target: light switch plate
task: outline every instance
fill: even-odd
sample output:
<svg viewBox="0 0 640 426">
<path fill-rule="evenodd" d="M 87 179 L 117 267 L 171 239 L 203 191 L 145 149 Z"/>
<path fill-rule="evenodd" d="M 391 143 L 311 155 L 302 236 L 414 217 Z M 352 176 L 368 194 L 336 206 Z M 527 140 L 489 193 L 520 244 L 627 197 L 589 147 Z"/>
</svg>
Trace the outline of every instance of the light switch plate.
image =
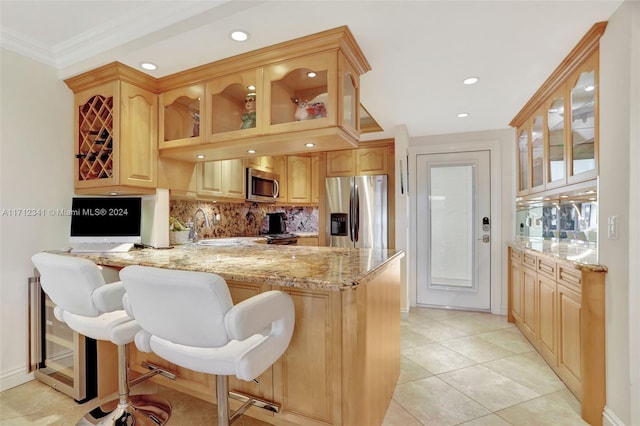
<svg viewBox="0 0 640 426">
<path fill-rule="evenodd" d="M 608 218 L 607 225 L 608 233 L 607 231 L 608 239 L 612 240 L 616 240 L 618 237 L 618 220 L 617 216 L 609 216 Z"/>
</svg>

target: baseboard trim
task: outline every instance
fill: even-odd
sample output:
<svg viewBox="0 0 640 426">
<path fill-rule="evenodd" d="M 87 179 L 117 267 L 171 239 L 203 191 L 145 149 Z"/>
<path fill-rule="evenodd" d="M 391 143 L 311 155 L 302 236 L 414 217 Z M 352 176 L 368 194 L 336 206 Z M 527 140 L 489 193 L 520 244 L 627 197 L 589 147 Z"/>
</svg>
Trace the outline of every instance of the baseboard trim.
<svg viewBox="0 0 640 426">
<path fill-rule="evenodd" d="M 35 378 L 33 373 L 25 373 L 24 369 L 15 370 L 4 374 L 0 377 L 0 392 L 4 391 L 23 384 L 28 382 L 34 380 Z"/>
<path fill-rule="evenodd" d="M 401 312 L 401 320 L 405 320 L 404 321 L 408 320 L 409 316 L 409 309 L 403 310 L 401 308 L 400 314 Z"/>
<path fill-rule="evenodd" d="M 603 413 L 603 426 L 625 426 L 625 423 L 616 416 L 615 414 L 609 407 L 605 406 Z"/>
</svg>

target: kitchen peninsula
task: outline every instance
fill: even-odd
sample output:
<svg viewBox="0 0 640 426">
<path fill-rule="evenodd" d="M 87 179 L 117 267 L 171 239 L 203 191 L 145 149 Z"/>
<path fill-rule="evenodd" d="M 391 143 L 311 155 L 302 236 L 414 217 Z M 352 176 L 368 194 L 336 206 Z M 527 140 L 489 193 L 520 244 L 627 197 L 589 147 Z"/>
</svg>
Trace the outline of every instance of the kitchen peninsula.
<svg viewBox="0 0 640 426">
<path fill-rule="evenodd" d="M 141 265 L 216 273 L 226 279 L 235 303 L 259 293 L 274 289 L 286 292 L 295 300 L 296 322 L 291 344 L 281 359 L 258 378 L 259 384 L 230 379 L 230 389 L 281 404 L 281 412 L 275 415 L 252 407 L 246 414 L 276 425 L 365 425 L 382 424 L 400 372 L 400 261 L 405 253 L 394 250 L 348 249 L 321 247 L 277 246 L 255 243 L 250 239 L 234 239 L 229 245 L 208 246 L 189 244 L 166 250 L 146 249 L 114 254 L 76 254 L 102 265 L 121 268 L 130 265 Z M 140 363 L 148 361 L 175 372 L 178 378 L 171 382 L 163 377 L 153 378 L 159 383 L 215 403 L 215 377 L 182 369 L 151 354 L 139 352 L 131 346 L 131 369 L 142 373 L 147 371 Z"/>
</svg>

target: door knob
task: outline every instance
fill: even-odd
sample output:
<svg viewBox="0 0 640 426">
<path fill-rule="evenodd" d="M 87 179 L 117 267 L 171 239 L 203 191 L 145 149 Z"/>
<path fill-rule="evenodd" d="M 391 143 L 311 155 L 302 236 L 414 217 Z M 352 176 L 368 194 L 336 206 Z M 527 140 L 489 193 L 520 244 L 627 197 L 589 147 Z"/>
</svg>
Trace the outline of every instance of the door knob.
<svg viewBox="0 0 640 426">
<path fill-rule="evenodd" d="M 489 243 L 490 241 L 490 235 L 486 234 L 484 234 L 481 239 L 480 237 L 478 240 L 482 241 L 484 243 Z"/>
</svg>

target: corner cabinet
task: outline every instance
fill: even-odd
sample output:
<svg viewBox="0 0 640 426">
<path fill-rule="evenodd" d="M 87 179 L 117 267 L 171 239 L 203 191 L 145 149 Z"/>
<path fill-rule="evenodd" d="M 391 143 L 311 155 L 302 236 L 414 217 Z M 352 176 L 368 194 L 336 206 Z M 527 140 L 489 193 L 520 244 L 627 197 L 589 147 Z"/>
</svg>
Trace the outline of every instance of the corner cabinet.
<svg viewBox="0 0 640 426">
<path fill-rule="evenodd" d="M 601 22 L 594 25 L 509 124 L 517 129 L 516 146 L 517 196 L 544 195 L 562 190 L 579 190 L 588 186 L 595 186 L 598 173 L 598 151 L 599 147 L 598 132 L 598 108 L 599 86 L 598 82 L 599 40 L 606 27 L 606 22 Z"/>
<path fill-rule="evenodd" d="M 74 110 L 76 135 L 75 146 L 74 186 L 76 194 L 142 194 L 155 192 L 157 181 L 157 127 L 158 105 L 157 95 L 152 91 L 153 84 L 149 82 L 147 76 L 119 63 L 114 63 L 64 81 L 74 92 Z"/>
<path fill-rule="evenodd" d="M 248 152 L 260 156 L 299 154 L 357 147 L 360 134 L 360 76 L 371 69 L 348 27 L 340 27 L 218 61 L 162 78 L 158 84 L 163 97 L 181 87 L 192 85 L 205 85 L 203 113 L 204 138 L 184 141 L 179 144 L 160 144 L 161 156 L 189 162 L 197 162 L 246 157 Z"/>
<path fill-rule="evenodd" d="M 509 247 L 508 321 L 514 323 L 581 403 L 581 417 L 591 425 L 601 425 L 605 401 L 605 333 L 604 312 L 605 308 L 604 291 L 606 267 L 598 265 L 585 265 L 581 266 L 538 252 Z"/>
</svg>

